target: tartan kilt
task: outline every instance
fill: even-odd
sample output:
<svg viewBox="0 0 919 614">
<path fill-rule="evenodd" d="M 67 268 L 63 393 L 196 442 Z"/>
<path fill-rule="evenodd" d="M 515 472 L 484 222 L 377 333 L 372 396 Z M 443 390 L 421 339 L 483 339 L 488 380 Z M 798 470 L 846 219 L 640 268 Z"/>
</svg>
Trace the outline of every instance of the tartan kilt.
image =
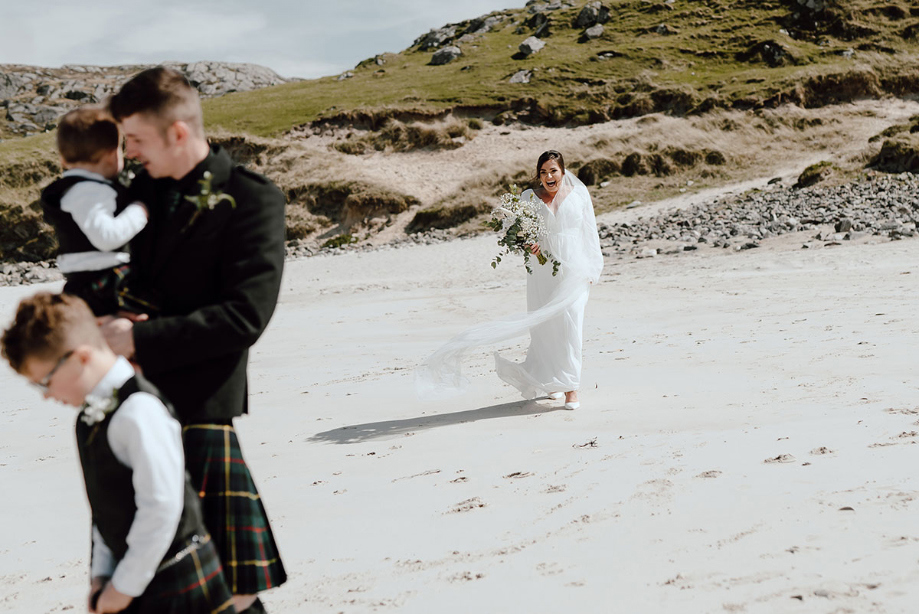
<svg viewBox="0 0 919 614">
<path fill-rule="evenodd" d="M 167 612 L 177 614 L 234 614 L 235 610 L 232 601 L 232 594 L 225 581 L 217 551 L 210 536 L 205 536 L 197 549 L 191 550 L 175 563 L 161 566 L 143 594 L 132 602 L 123 612 L 127 614 L 162 614 Z"/>
<path fill-rule="evenodd" d="M 287 578 L 264 507 L 243 457 L 234 428 L 229 424 L 192 424 L 184 427 L 183 432 L 186 462 L 192 485 L 201 498 L 204 523 L 213 540 L 219 554 L 228 586 L 233 594 L 244 595 L 253 594 L 276 587 L 285 582 Z"/>
<path fill-rule="evenodd" d="M 63 292 L 72 295 L 77 296 L 85 301 L 96 316 L 111 315 L 116 313 L 120 307 L 118 296 L 120 286 L 129 269 L 129 264 L 117 267 L 95 271 L 81 271 L 67 274 Z"/>
</svg>

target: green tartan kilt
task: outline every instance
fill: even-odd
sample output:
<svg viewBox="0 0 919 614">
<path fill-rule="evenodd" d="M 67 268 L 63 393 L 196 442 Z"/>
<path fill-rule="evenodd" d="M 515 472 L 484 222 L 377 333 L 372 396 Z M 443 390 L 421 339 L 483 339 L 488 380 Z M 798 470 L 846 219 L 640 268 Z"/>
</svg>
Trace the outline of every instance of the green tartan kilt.
<svg viewBox="0 0 919 614">
<path fill-rule="evenodd" d="M 183 430 L 187 469 L 191 477 L 191 484 L 201 498 L 204 523 L 212 537 L 220 557 L 227 583 L 233 594 L 249 595 L 273 588 L 285 582 L 287 578 L 265 510 L 242 454 L 233 425 L 213 424 L 187 425 Z"/>
<path fill-rule="evenodd" d="M 210 536 L 204 536 L 196 549 L 191 550 L 177 561 L 162 565 L 143 594 L 132 602 L 123 612 L 127 614 L 162 614 L 167 612 L 175 614 L 235 614 L 230 590 L 225 581 L 217 551 Z"/>
</svg>

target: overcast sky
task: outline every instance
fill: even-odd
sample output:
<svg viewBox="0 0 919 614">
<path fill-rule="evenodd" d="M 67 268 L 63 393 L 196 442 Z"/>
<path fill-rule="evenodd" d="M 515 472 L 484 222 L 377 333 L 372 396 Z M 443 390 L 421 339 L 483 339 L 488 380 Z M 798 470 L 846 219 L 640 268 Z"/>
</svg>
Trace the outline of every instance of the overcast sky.
<svg viewBox="0 0 919 614">
<path fill-rule="evenodd" d="M 77 0 L 3 0 L 0 15 L 0 64 L 24 64 L 53 67 L 68 63 L 101 65 L 154 64 L 163 61 L 214 60 L 262 64 L 287 77 L 295 76 L 308 78 L 337 74 L 378 53 L 402 51 L 419 35 L 442 25 L 476 17 L 499 9 L 523 7 L 526 0 Z"/>
</svg>

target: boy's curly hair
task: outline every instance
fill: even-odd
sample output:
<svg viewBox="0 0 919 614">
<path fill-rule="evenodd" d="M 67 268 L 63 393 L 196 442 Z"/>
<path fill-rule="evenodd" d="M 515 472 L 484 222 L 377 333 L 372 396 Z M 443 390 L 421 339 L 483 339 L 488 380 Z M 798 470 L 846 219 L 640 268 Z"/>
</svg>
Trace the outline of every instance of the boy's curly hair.
<svg viewBox="0 0 919 614">
<path fill-rule="evenodd" d="M 93 313 L 83 300 L 73 295 L 41 292 L 20 301 L 13 324 L 5 330 L 0 341 L 0 353 L 18 373 L 23 373 L 24 364 L 29 358 L 52 359 L 79 344 L 86 343 L 104 347 L 105 342 L 97 326 Z"/>
</svg>

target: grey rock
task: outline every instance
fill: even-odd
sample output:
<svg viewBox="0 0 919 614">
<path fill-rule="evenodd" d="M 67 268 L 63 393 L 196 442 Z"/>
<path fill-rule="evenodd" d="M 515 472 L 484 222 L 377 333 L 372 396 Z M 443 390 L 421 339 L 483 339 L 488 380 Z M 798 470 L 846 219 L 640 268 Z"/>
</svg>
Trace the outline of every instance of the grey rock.
<svg viewBox="0 0 919 614">
<path fill-rule="evenodd" d="M 87 92 L 80 90 L 70 90 L 64 93 L 64 98 L 80 102 L 92 102 L 92 95 Z"/>
<path fill-rule="evenodd" d="M 602 24 L 609 21 L 609 11 L 607 7 L 603 6 L 601 2 L 590 2 L 583 7 L 579 13 L 575 21 L 575 27 L 582 28 L 589 28 L 598 24 Z"/>
<path fill-rule="evenodd" d="M 206 61 L 186 64 L 176 63 L 168 63 L 167 65 L 183 72 L 188 80 L 206 96 L 214 96 L 239 91 L 247 91 L 286 83 L 286 80 L 270 69 L 256 64 L 215 62 Z"/>
<path fill-rule="evenodd" d="M 353 78 L 354 74 L 352 71 L 346 71 L 337 77 L 337 81 L 342 81 L 348 79 Z"/>
<path fill-rule="evenodd" d="M 58 107 L 27 104 L 21 104 L 13 103 L 8 106 L 7 111 L 7 120 L 14 122 L 25 123 L 29 122 L 42 125 L 54 122 L 63 113 L 62 109 Z"/>
<path fill-rule="evenodd" d="M 21 76 L 14 74 L 0 73 L 0 99 L 7 99 L 15 97 L 22 89 L 25 85 L 25 83 Z"/>
<path fill-rule="evenodd" d="M 532 75 L 532 70 L 521 70 L 516 73 L 509 79 L 509 83 L 513 83 L 522 84 L 529 83 Z"/>
<path fill-rule="evenodd" d="M 482 17 L 471 20 L 463 32 L 463 35 L 480 35 L 489 32 L 497 25 L 501 22 L 503 18 L 499 16 L 493 15 L 486 17 Z"/>
<path fill-rule="evenodd" d="M 766 238 L 809 229 L 815 230 L 814 242 L 810 241 L 804 245 L 804 249 L 838 245 L 847 240 L 861 239 L 871 235 L 897 240 L 918 236 L 916 220 L 912 219 L 913 212 L 919 210 L 919 177 L 912 174 L 897 175 L 870 175 L 865 179 L 841 186 L 794 190 L 788 187 L 716 200 L 684 210 L 669 211 L 649 219 L 639 218 L 637 222 L 603 225 L 601 239 L 621 247 L 619 253 L 630 253 L 640 257 L 648 242 L 662 239 L 678 245 L 700 244 L 740 251 L 753 248 Z M 660 253 L 674 252 L 676 248 L 662 247 L 655 243 Z"/>
<path fill-rule="evenodd" d="M 584 33 L 585 38 L 591 40 L 599 38 L 603 35 L 605 26 L 598 24 L 586 29 Z"/>
<path fill-rule="evenodd" d="M 432 30 L 415 41 L 413 46 L 417 46 L 421 51 L 425 51 L 439 47 L 455 37 L 457 33 L 457 28 L 454 24 L 438 29 Z"/>
<path fill-rule="evenodd" d="M 838 233 L 844 233 L 848 232 L 852 230 L 853 224 L 851 220 L 847 219 L 842 219 L 835 223 L 835 231 Z"/>
<path fill-rule="evenodd" d="M 457 47 L 453 46 L 449 46 L 439 50 L 434 53 L 430 62 L 433 65 L 443 65 L 453 61 L 462 55 L 462 51 Z"/>
<path fill-rule="evenodd" d="M 519 51 L 525 56 L 529 56 L 538 52 L 544 47 L 546 43 L 540 39 L 534 36 L 531 36 L 523 41 L 519 46 Z"/>
</svg>

